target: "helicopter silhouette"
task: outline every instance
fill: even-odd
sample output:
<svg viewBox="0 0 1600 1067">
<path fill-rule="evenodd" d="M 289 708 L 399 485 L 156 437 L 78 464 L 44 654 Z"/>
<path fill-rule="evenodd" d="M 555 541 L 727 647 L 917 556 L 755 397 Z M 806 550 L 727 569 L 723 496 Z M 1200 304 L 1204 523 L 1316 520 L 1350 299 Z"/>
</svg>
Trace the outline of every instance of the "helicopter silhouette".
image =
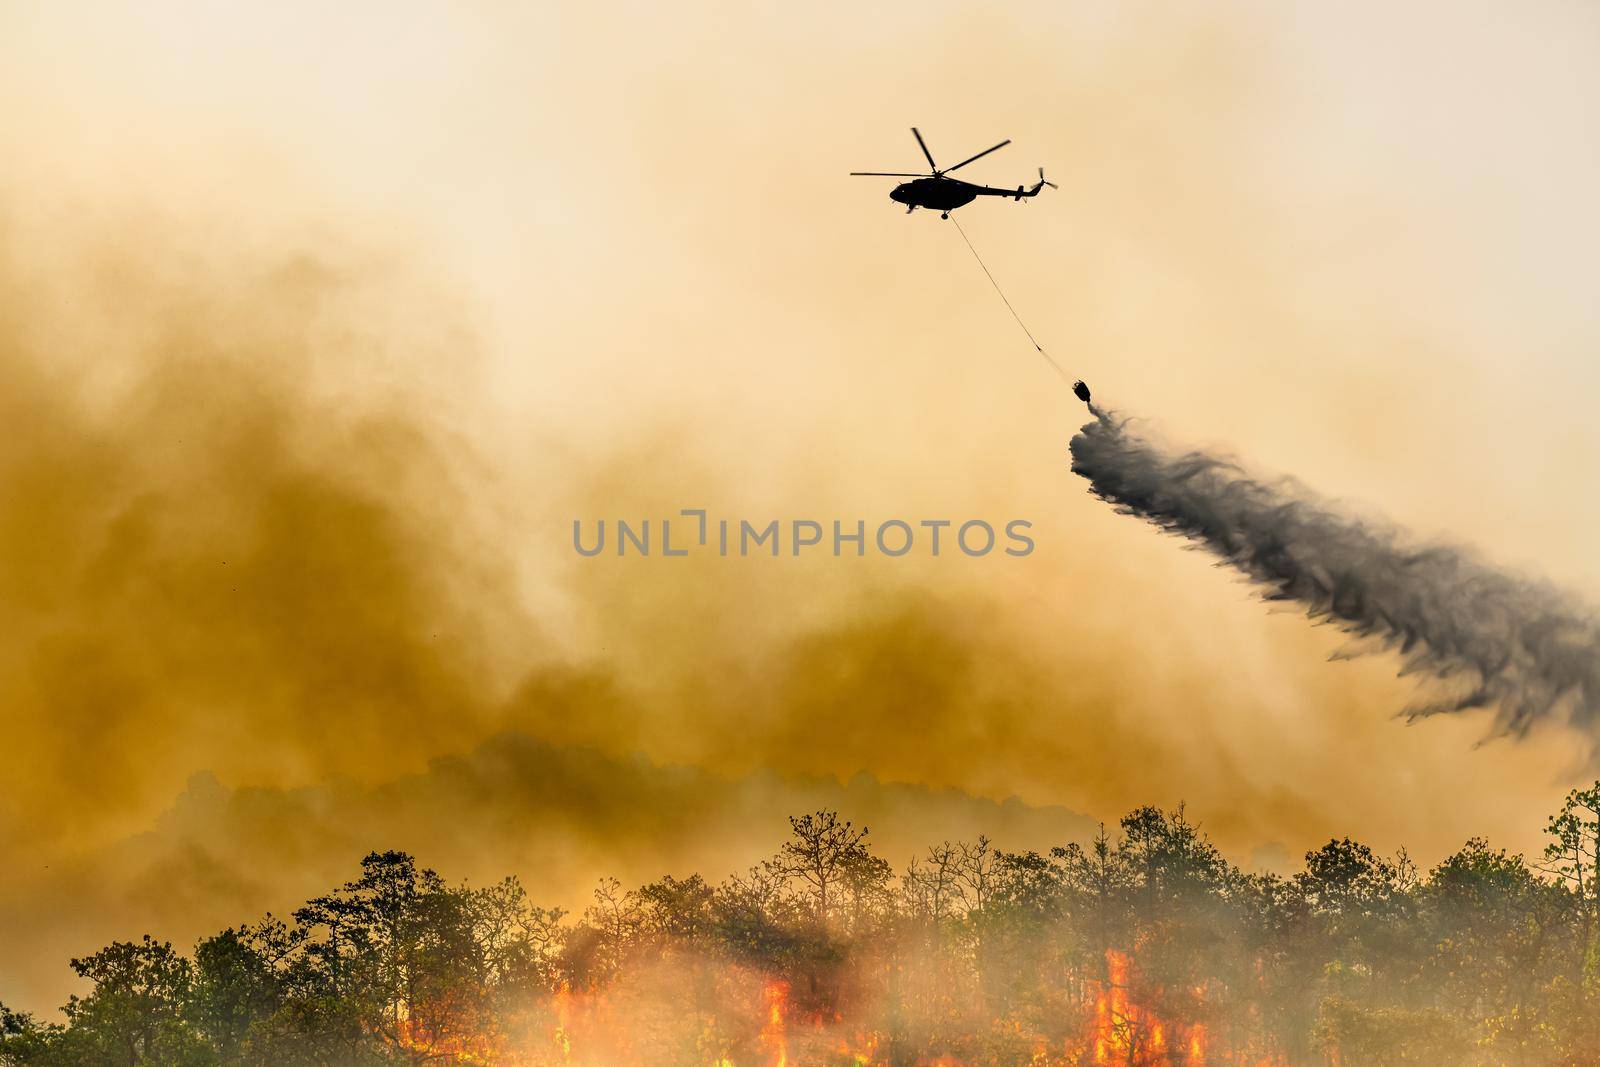
<svg viewBox="0 0 1600 1067">
<path fill-rule="evenodd" d="M 881 176 L 908 177 L 916 180 L 899 184 L 889 193 L 891 200 L 907 205 L 907 214 L 919 207 L 941 211 L 941 218 L 948 219 L 950 211 L 970 203 L 980 196 L 1009 197 L 1017 201 L 1038 195 L 1044 186 L 1059 187 L 1045 179 L 1043 168 L 1039 168 L 1039 181 L 1030 188 L 1018 185 L 1015 190 L 984 186 L 949 177 L 947 175 L 1011 143 L 1008 139 L 950 167 L 939 169 L 918 129 L 914 127 L 910 129 L 931 167 L 928 174 L 899 172 L 851 172 L 851 176 Z"/>
</svg>

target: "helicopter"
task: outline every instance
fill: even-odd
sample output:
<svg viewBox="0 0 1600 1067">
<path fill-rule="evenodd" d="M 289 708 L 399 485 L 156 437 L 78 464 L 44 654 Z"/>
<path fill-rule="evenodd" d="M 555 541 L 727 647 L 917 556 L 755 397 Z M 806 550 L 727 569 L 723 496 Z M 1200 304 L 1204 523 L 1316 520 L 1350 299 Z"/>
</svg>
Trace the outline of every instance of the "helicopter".
<svg viewBox="0 0 1600 1067">
<path fill-rule="evenodd" d="M 1045 179 L 1043 168 L 1039 168 L 1039 181 L 1029 189 L 1019 185 L 1015 190 L 984 186 L 949 177 L 948 174 L 1011 143 L 1009 138 L 950 167 L 940 169 L 934 160 L 919 130 L 914 127 L 910 129 L 930 166 L 928 174 L 899 172 L 851 172 L 851 176 L 882 176 L 907 177 L 915 180 L 898 184 L 889 195 L 892 200 L 906 205 L 908 214 L 918 207 L 940 211 L 942 219 L 948 219 L 950 211 L 970 203 L 979 196 L 1010 197 L 1017 201 L 1038 195 L 1044 186 L 1059 187 Z"/>
</svg>

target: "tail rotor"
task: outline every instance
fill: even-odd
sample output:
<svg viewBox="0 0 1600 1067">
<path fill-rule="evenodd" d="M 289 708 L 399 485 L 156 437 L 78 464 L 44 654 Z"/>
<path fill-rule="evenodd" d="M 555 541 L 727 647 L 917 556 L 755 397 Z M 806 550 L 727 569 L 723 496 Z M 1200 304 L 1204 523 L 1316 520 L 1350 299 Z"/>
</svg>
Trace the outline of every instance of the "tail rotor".
<svg viewBox="0 0 1600 1067">
<path fill-rule="evenodd" d="M 1021 201 L 1026 197 L 1031 198 L 1041 192 L 1043 187 L 1048 186 L 1053 189 L 1059 188 L 1055 183 L 1049 181 L 1045 178 L 1043 168 L 1039 167 L 1039 181 L 1030 189 L 1026 190 L 1019 185 L 1014 196 L 1014 200 Z"/>
</svg>

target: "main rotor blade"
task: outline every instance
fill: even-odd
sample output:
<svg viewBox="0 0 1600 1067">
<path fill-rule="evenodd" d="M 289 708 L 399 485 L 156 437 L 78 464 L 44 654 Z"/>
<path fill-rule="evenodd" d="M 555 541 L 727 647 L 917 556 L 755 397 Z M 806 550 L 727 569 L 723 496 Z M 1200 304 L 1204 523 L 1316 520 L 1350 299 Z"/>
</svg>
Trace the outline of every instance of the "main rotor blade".
<svg viewBox="0 0 1600 1067">
<path fill-rule="evenodd" d="M 910 177 L 926 177 L 929 175 L 917 173 L 893 172 L 850 172 L 850 176 L 887 176 Z"/>
<path fill-rule="evenodd" d="M 948 173 L 964 166 L 1011 143 L 1010 138 L 994 146 L 979 153 L 953 166 L 946 169 L 943 173 Z"/>
<path fill-rule="evenodd" d="M 937 172 L 938 168 L 918 129 L 914 127 L 911 129 L 920 147 L 928 161 L 931 170 Z"/>
</svg>

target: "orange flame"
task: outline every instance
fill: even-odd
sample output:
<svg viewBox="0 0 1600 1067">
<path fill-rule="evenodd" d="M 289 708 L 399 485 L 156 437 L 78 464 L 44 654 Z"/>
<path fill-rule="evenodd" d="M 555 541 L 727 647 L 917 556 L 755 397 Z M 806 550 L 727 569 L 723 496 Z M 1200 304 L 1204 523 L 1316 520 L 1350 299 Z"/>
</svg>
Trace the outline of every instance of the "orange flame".
<svg viewBox="0 0 1600 1067">
<path fill-rule="evenodd" d="M 528 1043 L 510 1050 L 502 1036 L 498 1044 L 450 1048 L 435 1041 L 432 1050 L 456 1054 L 441 1062 L 519 1067 L 543 1067 L 663 1062 L 703 1063 L 711 1067 L 790 1067 L 821 1062 L 867 1067 L 888 1067 L 887 1032 L 848 1021 L 850 1012 L 832 1004 L 815 1010 L 797 1001 L 787 980 L 732 966 L 716 977 L 733 996 L 717 999 L 722 1014 L 703 1014 L 692 1025 L 683 1011 L 660 1007 L 675 987 L 670 981 L 643 994 L 624 985 L 588 991 L 559 986 L 534 1017 L 542 1019 Z M 1073 1025 L 1032 1047 L 1031 1067 L 1206 1067 L 1286 1067 L 1287 1060 L 1252 1049 L 1234 1049 L 1218 1044 L 1206 1024 L 1158 1014 L 1154 1007 L 1167 999 L 1157 987 L 1145 999 L 1138 963 L 1130 953 L 1107 951 L 1103 973 L 1086 984 L 1081 1008 L 1092 1008 L 1082 1028 Z M 916 1061 L 919 1067 L 959 1067 L 972 1062 L 969 1049 L 928 1050 Z"/>
<path fill-rule="evenodd" d="M 788 1003 L 789 988 L 788 983 L 774 979 L 766 982 L 763 988 L 763 1001 L 766 1012 L 766 1022 L 759 1036 L 760 1045 L 766 1051 L 768 1067 L 788 1067 L 788 1053 L 785 1026 Z"/>
<path fill-rule="evenodd" d="M 1202 1067 L 1206 1058 L 1206 1033 L 1203 1024 L 1182 1025 L 1165 1021 L 1132 999 L 1129 984 L 1130 962 L 1126 953 L 1109 949 L 1106 954 L 1106 974 L 1096 998 L 1091 1038 L 1094 1064 L 1098 1067 Z"/>
<path fill-rule="evenodd" d="M 394 1009 L 396 1043 L 407 1052 L 420 1054 L 427 1059 L 465 1065 L 496 1065 L 508 1062 L 508 1054 L 502 1037 L 492 1030 L 485 1032 L 470 1024 L 463 1025 L 459 1018 L 441 1025 L 442 1020 L 435 1020 L 433 1024 L 415 1015 L 408 1004 L 398 1004 Z M 450 1008 L 454 1005 L 432 1005 L 437 1008 Z"/>
</svg>

